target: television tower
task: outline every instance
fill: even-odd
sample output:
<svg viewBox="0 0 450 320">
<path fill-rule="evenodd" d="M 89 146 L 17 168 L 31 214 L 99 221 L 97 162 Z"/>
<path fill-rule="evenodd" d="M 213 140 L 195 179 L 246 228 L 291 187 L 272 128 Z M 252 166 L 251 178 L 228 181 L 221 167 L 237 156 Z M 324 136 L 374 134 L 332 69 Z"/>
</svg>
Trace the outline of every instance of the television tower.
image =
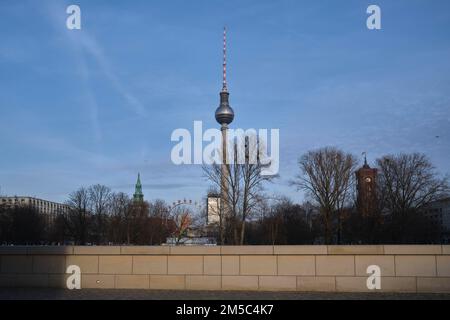
<svg viewBox="0 0 450 320">
<path fill-rule="evenodd" d="M 224 26 L 223 35 L 223 76 L 222 89 L 220 93 L 220 103 L 219 107 L 215 110 L 215 118 L 217 122 L 221 125 L 222 141 L 222 153 L 221 176 L 221 198 L 223 205 L 221 205 L 222 210 L 226 211 L 228 200 L 228 193 L 229 185 L 228 180 L 230 175 L 227 158 L 227 135 L 228 125 L 233 121 L 234 117 L 234 112 L 229 103 L 229 94 L 227 85 L 226 70 L 227 65 L 226 56 L 226 29 Z"/>
</svg>

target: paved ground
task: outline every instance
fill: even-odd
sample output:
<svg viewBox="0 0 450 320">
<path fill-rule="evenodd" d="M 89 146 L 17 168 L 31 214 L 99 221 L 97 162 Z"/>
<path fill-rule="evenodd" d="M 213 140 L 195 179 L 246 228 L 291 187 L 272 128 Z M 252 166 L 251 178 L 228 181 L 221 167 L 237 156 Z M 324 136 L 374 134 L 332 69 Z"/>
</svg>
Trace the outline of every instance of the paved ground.
<svg viewBox="0 0 450 320">
<path fill-rule="evenodd" d="M 149 290 L 103 290 L 91 289 L 73 290 L 51 289 L 38 289 L 0 288 L 0 300 L 96 300 L 100 299 L 109 300 L 345 300 L 349 299 L 354 300 L 370 299 L 383 300 L 398 300 L 411 299 L 418 300 L 441 299 L 450 300 L 450 294 L 397 294 L 375 293 L 368 294 L 362 293 L 310 293 L 288 292 L 241 292 L 219 291 L 171 291 Z"/>
</svg>

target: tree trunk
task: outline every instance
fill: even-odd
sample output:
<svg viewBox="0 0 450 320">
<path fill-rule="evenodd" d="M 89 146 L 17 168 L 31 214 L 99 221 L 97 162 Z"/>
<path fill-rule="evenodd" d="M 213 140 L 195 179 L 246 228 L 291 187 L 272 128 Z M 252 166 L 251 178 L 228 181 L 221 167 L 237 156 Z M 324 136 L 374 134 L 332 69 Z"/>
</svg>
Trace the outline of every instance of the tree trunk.
<svg viewBox="0 0 450 320">
<path fill-rule="evenodd" d="M 233 229 L 234 237 L 233 241 L 234 245 L 239 245 L 238 236 L 238 225 L 236 219 L 237 218 L 233 219 Z"/>
<path fill-rule="evenodd" d="M 129 246 L 130 242 L 130 226 L 128 222 L 127 227 L 127 243 Z"/>
<path fill-rule="evenodd" d="M 245 227 L 245 220 L 243 220 L 241 224 L 240 240 L 240 245 L 243 245 L 244 243 Z"/>
</svg>

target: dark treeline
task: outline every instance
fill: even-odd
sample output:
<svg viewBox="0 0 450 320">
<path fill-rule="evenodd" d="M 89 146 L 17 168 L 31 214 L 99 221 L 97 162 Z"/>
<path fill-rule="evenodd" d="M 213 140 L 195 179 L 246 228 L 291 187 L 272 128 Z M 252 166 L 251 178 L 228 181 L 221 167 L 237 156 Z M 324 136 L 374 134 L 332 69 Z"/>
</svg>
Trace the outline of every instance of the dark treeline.
<svg viewBox="0 0 450 320">
<path fill-rule="evenodd" d="M 420 211 L 411 210 L 404 215 L 389 214 L 372 217 L 362 217 L 355 207 L 345 209 L 341 223 L 340 239 L 338 239 L 338 220 L 334 220 L 332 224 L 332 237 L 328 243 L 325 239 L 325 224 L 319 208 L 314 207 L 315 213 L 307 213 L 311 209 L 309 202 L 305 205 L 293 204 L 288 199 L 279 204 L 272 207 L 264 217 L 248 223 L 246 237 L 246 243 L 251 244 L 284 245 L 309 244 L 411 244 L 420 244 L 441 243 L 441 232 L 440 227 L 434 224 Z"/>
<path fill-rule="evenodd" d="M 38 214 L 32 207 L 0 208 L 0 244 L 114 244 L 159 245 L 166 242 L 167 238 L 178 239 L 185 238 L 196 229 L 194 237 L 205 236 L 217 238 L 217 244 L 268 244 L 272 245 L 319 244 L 438 243 L 442 241 L 440 227 L 431 222 L 424 213 L 430 203 L 448 195 L 449 188 L 447 178 L 439 175 L 427 157 L 422 154 L 404 154 L 384 156 L 376 160 L 377 175 L 373 202 L 370 206 L 364 205 L 362 210 L 357 198 L 356 170 L 361 167 L 354 156 L 335 148 L 323 148 L 306 153 L 298 160 L 299 174 L 291 182 L 292 186 L 303 192 L 308 202 L 297 204 L 286 198 L 267 197 L 263 192 L 263 180 L 257 180 L 258 167 L 250 168 L 230 167 L 235 172 L 233 186 L 243 186 L 230 191 L 229 199 L 235 199 L 231 213 L 221 217 L 219 225 L 204 226 L 205 212 L 196 217 L 189 207 L 167 205 L 163 200 L 136 202 L 123 193 L 114 193 L 107 186 L 97 185 L 80 189 L 70 194 L 67 201 L 68 209 L 52 216 Z M 208 179 L 220 183 L 220 167 L 208 171 Z"/>
<path fill-rule="evenodd" d="M 68 208 L 65 212 L 58 212 L 51 216 L 37 213 L 33 207 L 17 207 L 9 208 L 0 206 L 0 243 L 7 244 L 75 244 L 81 245 L 92 244 L 120 244 L 157 245 L 165 242 L 168 237 L 176 233 L 176 224 L 170 214 L 169 208 L 161 199 L 151 203 L 145 202 L 135 202 L 123 193 L 113 193 L 107 186 L 95 185 L 88 188 L 82 188 L 70 194 L 67 202 Z"/>
<path fill-rule="evenodd" d="M 322 243 L 331 244 L 426 243 L 442 243 L 442 233 L 441 226 L 432 223 L 425 213 L 428 205 L 432 202 L 449 196 L 448 177 L 441 177 L 425 155 L 416 153 L 384 156 L 376 160 L 377 175 L 371 206 L 366 203 L 358 205 L 355 173 L 359 166 L 354 156 L 335 148 L 322 148 L 303 155 L 298 161 L 299 173 L 292 185 L 303 191 L 311 202 L 304 205 L 293 204 L 288 199 L 282 199 L 272 206 L 257 220 L 249 223 L 246 242 L 254 244 L 307 244 Z"/>
<path fill-rule="evenodd" d="M 24 207 L 8 208 L 0 206 L 0 244 L 37 244 L 42 242 L 46 237 L 48 229 L 46 221 L 42 215 L 38 214 L 35 209 L 28 207 Z"/>
</svg>

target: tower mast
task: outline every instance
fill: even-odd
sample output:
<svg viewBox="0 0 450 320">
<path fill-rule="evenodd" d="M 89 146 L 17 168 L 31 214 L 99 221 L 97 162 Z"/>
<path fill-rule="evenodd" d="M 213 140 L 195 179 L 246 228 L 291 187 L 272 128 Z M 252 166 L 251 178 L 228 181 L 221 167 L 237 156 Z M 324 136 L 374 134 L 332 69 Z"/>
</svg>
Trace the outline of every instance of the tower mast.
<svg viewBox="0 0 450 320">
<path fill-rule="evenodd" d="M 223 34 L 223 81 L 222 92 L 227 92 L 227 86 L 226 71 L 226 65 L 227 67 L 226 59 L 226 27 L 224 27 Z"/>
<path fill-rule="evenodd" d="M 226 36 L 226 29 L 224 26 L 223 37 L 223 74 L 222 89 L 220 93 L 220 104 L 215 113 L 216 121 L 221 125 L 222 139 L 222 153 L 221 176 L 221 212 L 226 215 L 229 207 L 228 204 L 229 176 L 230 178 L 229 165 L 227 159 L 227 137 L 228 125 L 234 120 L 234 112 L 229 103 L 229 94 L 227 85 L 226 70 L 227 65 L 226 54 L 227 47 Z"/>
</svg>

